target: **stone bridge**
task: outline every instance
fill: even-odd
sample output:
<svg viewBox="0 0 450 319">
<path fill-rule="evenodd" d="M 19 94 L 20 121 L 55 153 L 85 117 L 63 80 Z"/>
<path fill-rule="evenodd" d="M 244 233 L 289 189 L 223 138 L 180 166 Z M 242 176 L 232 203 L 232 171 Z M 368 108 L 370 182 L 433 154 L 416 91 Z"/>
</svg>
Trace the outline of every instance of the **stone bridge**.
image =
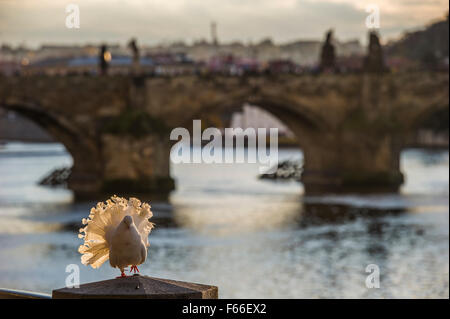
<svg viewBox="0 0 450 319">
<path fill-rule="evenodd" d="M 0 107 L 12 110 L 34 121 L 43 127 L 57 140 L 64 144 L 74 161 L 69 187 L 78 195 L 83 196 L 99 192 L 165 192 L 175 187 L 169 171 L 169 154 L 172 143 L 169 138 L 171 129 L 179 126 L 191 128 L 193 119 L 201 119 L 206 115 L 231 111 L 247 103 L 261 107 L 278 117 L 294 132 L 305 159 L 302 181 L 307 193 L 362 191 L 396 191 L 403 181 L 403 176 L 399 168 L 400 153 L 410 135 L 431 114 L 449 107 L 449 73 L 422 73 L 414 73 L 290 75 L 231 77 L 223 76 L 139 77 L 115 76 L 72 76 L 62 77 L 40 76 L 0 77 Z"/>
</svg>

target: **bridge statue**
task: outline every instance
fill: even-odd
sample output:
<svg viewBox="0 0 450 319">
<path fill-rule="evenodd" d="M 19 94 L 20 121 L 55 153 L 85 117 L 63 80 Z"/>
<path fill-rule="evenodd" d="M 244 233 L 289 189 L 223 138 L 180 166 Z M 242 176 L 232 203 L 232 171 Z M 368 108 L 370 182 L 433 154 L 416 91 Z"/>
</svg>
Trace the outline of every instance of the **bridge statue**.
<svg viewBox="0 0 450 319">
<path fill-rule="evenodd" d="M 133 58 L 132 59 L 132 74 L 138 74 L 139 72 L 139 60 L 140 58 L 139 53 L 139 49 L 137 45 L 137 40 L 133 38 L 129 41 L 128 46 L 131 49 Z"/>
<path fill-rule="evenodd" d="M 384 65 L 384 61 L 382 48 L 380 43 L 379 38 L 376 32 L 369 32 L 369 40 L 368 53 L 365 59 L 364 68 L 366 72 L 378 73 L 386 71 L 386 66 Z"/>
<path fill-rule="evenodd" d="M 326 39 L 325 42 L 322 47 L 320 63 L 320 70 L 323 71 L 334 71 L 335 65 L 335 50 L 334 46 L 332 42 L 332 37 L 333 31 L 329 30 L 326 35 Z"/>
</svg>

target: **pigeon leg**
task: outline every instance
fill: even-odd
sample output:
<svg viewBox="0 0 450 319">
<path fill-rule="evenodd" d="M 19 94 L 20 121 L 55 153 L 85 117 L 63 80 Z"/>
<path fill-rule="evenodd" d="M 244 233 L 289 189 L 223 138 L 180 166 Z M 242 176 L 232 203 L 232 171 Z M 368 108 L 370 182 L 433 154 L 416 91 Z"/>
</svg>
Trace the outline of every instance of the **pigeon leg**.
<svg viewBox="0 0 450 319">
<path fill-rule="evenodd" d="M 133 265 L 134 266 L 131 266 L 130 272 L 133 271 L 134 273 L 135 275 L 137 270 L 138 274 L 139 272 L 139 268 L 138 270 L 137 266 Z"/>
<path fill-rule="evenodd" d="M 124 269 L 121 269 L 121 275 L 115 278 L 120 278 L 127 277 L 124 272 Z"/>
</svg>

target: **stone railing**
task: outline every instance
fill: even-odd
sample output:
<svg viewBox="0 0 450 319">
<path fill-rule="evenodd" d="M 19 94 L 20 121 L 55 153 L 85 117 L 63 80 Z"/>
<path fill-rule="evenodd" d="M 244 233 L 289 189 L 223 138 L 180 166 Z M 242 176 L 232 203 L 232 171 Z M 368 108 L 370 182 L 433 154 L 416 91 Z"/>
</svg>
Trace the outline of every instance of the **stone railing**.
<svg viewBox="0 0 450 319">
<path fill-rule="evenodd" d="M 127 277 L 119 278 L 80 285 L 78 288 L 64 288 L 53 290 L 52 295 L 18 290 L 4 289 L 0 288 L 0 299 L 98 299 L 102 298 L 107 299 L 218 299 L 218 287 L 200 284 L 164 279 L 137 275 Z"/>
</svg>

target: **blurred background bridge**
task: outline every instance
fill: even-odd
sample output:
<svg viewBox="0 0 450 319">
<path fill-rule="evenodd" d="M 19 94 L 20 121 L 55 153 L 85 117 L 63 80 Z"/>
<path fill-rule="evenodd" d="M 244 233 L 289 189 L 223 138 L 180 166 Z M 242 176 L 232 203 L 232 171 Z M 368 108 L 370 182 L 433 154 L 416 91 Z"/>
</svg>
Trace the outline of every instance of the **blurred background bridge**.
<svg viewBox="0 0 450 319">
<path fill-rule="evenodd" d="M 398 52 L 403 52 L 408 45 L 409 37 L 383 48 L 392 55 L 386 55 L 376 33 L 370 33 L 367 53 L 358 55 L 358 46 L 337 44 L 329 31 L 320 49 L 316 66 L 302 67 L 291 60 L 275 60 L 262 64 L 255 60 L 237 59 L 228 54 L 213 56 L 207 64 L 194 62 L 183 54 L 141 56 L 135 40 L 129 42 L 132 57 L 113 59 L 110 50 L 103 44 L 98 57 L 71 58 L 65 65 L 62 60 L 42 60 L 31 64 L 27 57 L 22 58 L 18 69 L 10 68 L 0 79 L 0 107 L 4 109 L 0 121 L 0 138 L 45 141 L 55 140 L 64 144 L 74 161 L 67 186 L 81 196 L 102 191 L 126 191 L 134 193 L 167 192 L 175 187 L 170 175 L 169 154 L 172 143 L 169 139 L 170 130 L 178 126 L 191 128 L 193 119 L 202 119 L 204 126 L 227 127 L 243 105 L 257 106 L 274 117 L 264 125 L 281 127 L 285 137 L 304 151 L 304 164 L 301 179 L 307 193 L 396 191 L 404 180 L 399 167 L 399 157 L 402 149 L 409 146 L 448 147 L 448 53 L 424 51 L 419 60 L 400 58 Z M 420 37 L 448 30 L 448 19 L 432 25 Z M 344 47 L 352 52 L 347 59 L 338 58 L 336 51 Z M 214 39 L 211 46 L 217 54 L 221 49 Z"/>
<path fill-rule="evenodd" d="M 400 150 L 411 142 L 420 127 L 438 114 L 448 112 L 448 73 L 413 73 L 380 74 L 372 73 L 346 75 L 324 74 L 317 76 L 280 75 L 276 76 L 224 77 L 181 76 L 173 78 L 151 78 L 118 76 L 100 77 L 74 76 L 70 77 L 24 76 L 0 79 L 0 103 L 2 107 L 28 118 L 43 127 L 56 140 L 62 143 L 73 157 L 74 163 L 68 186 L 79 195 L 106 190 L 141 192 L 170 191 L 174 186 L 169 172 L 170 130 L 178 126 L 191 128 L 193 119 L 200 119 L 240 108 L 245 103 L 258 106 L 273 114 L 289 127 L 303 151 L 305 158 L 302 180 L 307 193 L 379 190 L 396 191 L 403 181 L 399 166 Z"/>
</svg>

